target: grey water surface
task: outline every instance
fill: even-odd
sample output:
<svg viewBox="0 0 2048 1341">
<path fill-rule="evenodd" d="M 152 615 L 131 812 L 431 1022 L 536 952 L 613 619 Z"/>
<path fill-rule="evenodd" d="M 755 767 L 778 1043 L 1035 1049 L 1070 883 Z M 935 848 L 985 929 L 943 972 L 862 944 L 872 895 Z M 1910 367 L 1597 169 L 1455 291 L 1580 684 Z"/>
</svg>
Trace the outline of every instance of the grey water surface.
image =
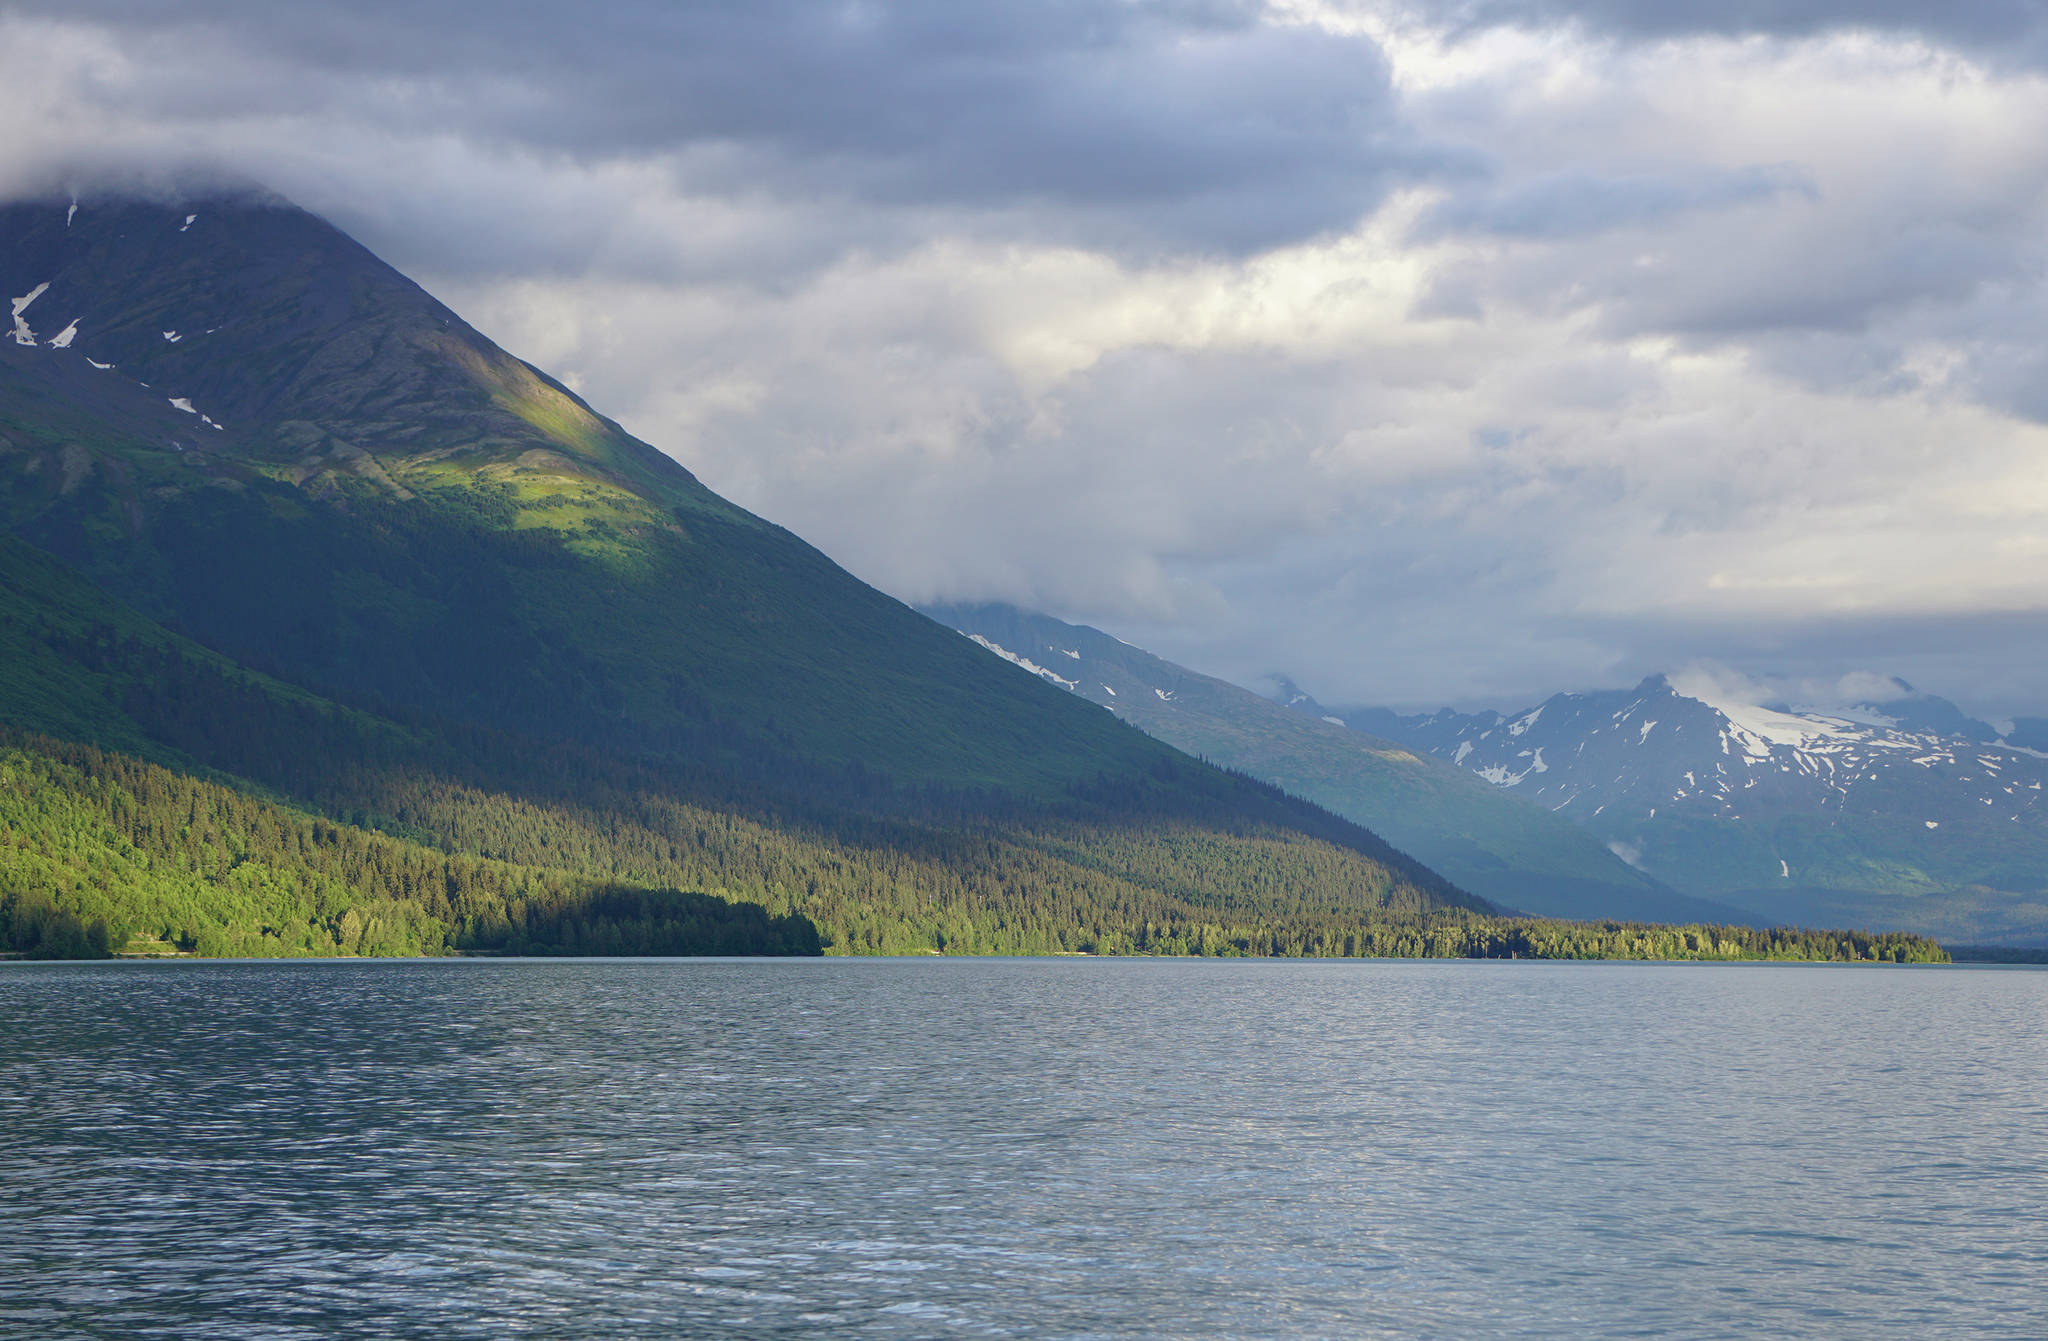
<svg viewBox="0 0 2048 1341">
<path fill-rule="evenodd" d="M 0 1334 L 8 1337 L 1231 1336 L 1264 1337 L 2044 1337 L 2048 1323 L 2048 972 L 2024 970 L 1499 963 L 834 960 L 0 965 Z"/>
</svg>

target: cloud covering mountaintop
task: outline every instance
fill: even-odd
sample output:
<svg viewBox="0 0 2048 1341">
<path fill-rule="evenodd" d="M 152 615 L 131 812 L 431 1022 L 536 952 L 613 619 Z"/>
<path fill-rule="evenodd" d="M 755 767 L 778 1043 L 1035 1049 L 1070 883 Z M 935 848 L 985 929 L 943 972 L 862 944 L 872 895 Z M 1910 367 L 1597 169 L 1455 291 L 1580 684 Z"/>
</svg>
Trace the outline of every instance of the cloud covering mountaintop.
<svg viewBox="0 0 2048 1341">
<path fill-rule="evenodd" d="M 1322 699 L 1413 704 L 1522 700 L 1709 658 L 1752 674 L 1828 680 L 1859 669 L 1898 674 L 1987 715 L 2043 712 L 2048 590 L 2048 83 L 2038 6 L 1815 3 L 1735 6 L 1480 0 L 1459 4 L 654 5 L 147 4 L 73 0 L 0 12 L 0 187 L 11 193 L 252 177 L 337 220 L 519 353 L 553 370 L 727 494 L 812 538 L 867 579 L 911 600 L 1004 598 L 1117 629 L 1176 659 L 1240 680 L 1284 668 Z"/>
<path fill-rule="evenodd" d="M 1956 45 L 1975 54 L 2043 54 L 2048 18 L 2032 0 L 1971 0 L 1958 4 L 1930 4 L 1909 0 L 1635 0 L 1451 0 L 1447 3 L 1416 6 L 1410 14 L 1477 30 L 1502 24 L 1541 29 L 1574 22 L 1594 34 L 1653 40 L 1700 35 L 1802 37 L 1843 30 L 1919 36 L 1930 42 Z"/>
</svg>

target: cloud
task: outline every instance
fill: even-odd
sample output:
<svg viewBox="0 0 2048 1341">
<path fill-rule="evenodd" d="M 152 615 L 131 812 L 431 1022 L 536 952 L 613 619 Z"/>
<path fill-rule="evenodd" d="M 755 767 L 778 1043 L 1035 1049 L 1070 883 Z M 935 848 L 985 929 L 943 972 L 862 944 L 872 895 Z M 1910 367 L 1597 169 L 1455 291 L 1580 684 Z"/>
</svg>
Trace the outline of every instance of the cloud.
<svg viewBox="0 0 2048 1341">
<path fill-rule="evenodd" d="M 1837 678 L 1824 697 L 1802 696 L 1801 702 L 1828 702 L 1847 706 L 1865 703 L 1878 704 L 1894 702 L 1909 696 L 1914 692 L 1910 685 L 1898 676 L 1865 671 L 1854 671 Z"/>
<path fill-rule="evenodd" d="M 1669 0 L 1442 0 L 1410 6 L 1411 15 L 1463 31 L 1507 24 L 1538 30 L 1574 23 L 1593 33 L 1635 40 L 1666 40 L 1691 36 L 1800 38 L 1846 31 L 1910 34 L 1932 43 L 1958 46 L 1979 53 L 2008 56 L 2020 53 L 2036 58 L 2048 52 L 2048 16 L 2031 0 L 1976 0 L 1955 4 L 1929 3 L 1925 0 L 1724 0 L 1720 3 L 1673 3 Z"/>
<path fill-rule="evenodd" d="M 1845 715 L 1855 720 L 1868 720 L 1867 711 L 1922 697 L 1911 683 L 1895 674 L 1856 669 L 1841 675 L 1804 675 L 1784 670 L 1754 674 L 1714 661 L 1693 661 L 1668 676 L 1675 692 L 1719 706 L 1734 705 Z"/>
<path fill-rule="evenodd" d="M 1383 56 L 1367 37 L 1261 23 L 1255 6 L 1221 3 L 899 3 L 680 5 L 641 0 L 592 6 L 356 3 L 267 4 L 212 0 L 172 8 L 104 0 L 49 5 L 29 0 L 12 8 L 17 49 L 60 41 L 100 45 L 69 90 L 107 111 L 186 125 L 244 145 L 254 120 L 295 126 L 308 156 L 374 152 L 377 140 L 458 139 L 469 152 L 551 166 L 548 160 L 660 162 L 688 194 L 937 211 L 1023 212 L 1025 231 L 1129 249 L 1253 251 L 1353 225 L 1395 184 L 1439 166 L 1398 120 Z M 522 232 L 523 221 L 501 217 L 500 231 Z"/>
<path fill-rule="evenodd" d="M 1449 198 L 1426 215 L 1420 226 L 1424 235 L 1472 232 L 1524 238 L 1581 237 L 1620 228 L 1653 225 L 1683 214 L 1767 201 L 1790 191 L 1812 196 L 1814 187 L 1795 169 L 1754 166 L 1732 171 L 1709 168 L 1688 173 L 1606 178 L 1575 169 L 1510 184 L 1489 193 L 1470 192 Z"/>
<path fill-rule="evenodd" d="M 1642 849 L 1640 845 L 1612 839 L 1607 845 L 1610 851 L 1631 866 L 1642 868 Z"/>
<path fill-rule="evenodd" d="M 905 598 L 1008 598 L 1081 619 L 1233 679 L 1285 670 L 1325 702 L 1511 704 L 1708 660 L 1761 679 L 1832 685 L 1852 671 L 1901 675 L 1985 713 L 2048 713 L 2048 472 L 2048 80 L 2026 67 L 2032 9 L 1499 3 L 1421 7 L 1113 2 L 516 6 L 22 0 L 0 17 L 0 191 L 109 179 L 169 188 L 202 169 L 254 176 L 346 226 L 518 353 L 552 370 L 715 486 Z"/>
</svg>

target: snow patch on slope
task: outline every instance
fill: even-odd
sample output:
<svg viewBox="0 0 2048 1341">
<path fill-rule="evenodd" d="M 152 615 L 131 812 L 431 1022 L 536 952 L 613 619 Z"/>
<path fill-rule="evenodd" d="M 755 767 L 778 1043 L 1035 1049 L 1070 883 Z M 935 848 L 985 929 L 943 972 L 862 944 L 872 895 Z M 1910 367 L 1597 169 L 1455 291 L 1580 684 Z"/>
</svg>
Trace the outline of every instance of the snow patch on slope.
<svg viewBox="0 0 2048 1341">
<path fill-rule="evenodd" d="M 1494 785 L 1504 787 L 1515 787 L 1532 774 L 1548 773 L 1549 767 L 1543 758 L 1543 749 L 1539 747 L 1533 751 L 1524 751 L 1520 757 L 1529 758 L 1533 755 L 1532 762 L 1518 772 L 1505 765 L 1497 764 L 1475 770 L 1478 775 Z"/>
<path fill-rule="evenodd" d="M 43 282 L 34 287 L 28 294 L 11 300 L 13 325 L 12 338 L 21 346 L 34 347 L 36 340 L 33 332 L 24 319 L 24 313 L 49 287 L 49 282 Z"/>
<path fill-rule="evenodd" d="M 1810 716 L 1797 716 L 1742 701 L 1742 697 L 1727 691 L 1715 677 L 1702 671 L 1690 670 L 1669 678 L 1674 694 L 1708 705 L 1728 719 L 1735 729 L 1732 734 L 1752 757 L 1763 757 L 1774 744 L 1802 750 L 1826 741 L 1846 741 L 1858 738 L 1849 723 Z"/>
<path fill-rule="evenodd" d="M 972 641 L 1005 660 L 1047 680 L 1058 684 L 1071 691 L 1077 689 L 1077 682 L 1060 676 L 1027 658 L 1014 653 L 979 634 L 964 634 Z"/>
</svg>

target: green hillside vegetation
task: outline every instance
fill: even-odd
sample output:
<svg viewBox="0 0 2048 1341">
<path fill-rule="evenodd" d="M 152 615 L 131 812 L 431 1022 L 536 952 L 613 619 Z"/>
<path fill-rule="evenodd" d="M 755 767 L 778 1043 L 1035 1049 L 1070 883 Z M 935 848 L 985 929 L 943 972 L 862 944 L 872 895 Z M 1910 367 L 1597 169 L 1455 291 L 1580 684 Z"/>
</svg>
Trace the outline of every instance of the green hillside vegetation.
<svg viewBox="0 0 2048 1341">
<path fill-rule="evenodd" d="M 702 894 L 813 927 L 811 946 L 845 952 L 1083 950 L 1152 928 L 1210 927 L 1215 938 L 1299 938 L 1372 909 L 1414 915 L 1461 897 L 1433 877 L 1421 886 L 1343 843 L 1363 838 L 1350 824 L 1268 794 L 1292 827 L 1243 815 L 1243 796 L 1258 785 L 1173 759 L 1140 781 L 1076 783 L 1059 803 L 953 789 L 903 786 L 867 770 L 753 748 L 743 754 L 712 725 L 702 731 L 704 765 L 648 760 L 473 724 L 389 721 L 244 670 L 133 614 L 17 541 L 0 541 L 0 696 L 15 727 L 72 737 L 13 735 L 17 771 L 42 783 L 0 797 L 0 831 L 20 854 L 8 889 L 31 902 L 61 864 L 60 905 L 78 920 L 219 950 L 321 953 L 355 945 L 337 921 L 361 898 L 403 946 L 428 951 L 599 946 L 590 935 L 483 937 L 485 912 L 445 901 L 451 881 L 485 899 L 562 909 L 594 896 Z M 89 763 L 97 776 L 147 776 L 151 795 L 187 795 L 171 784 L 203 787 L 209 813 L 262 816 L 263 834 L 229 823 L 195 873 L 183 869 L 179 844 L 202 844 L 186 820 L 136 830 L 116 825 L 135 805 L 65 810 L 51 799 Z M 273 836 L 319 823 L 378 842 L 387 862 L 306 867 L 307 852 L 348 853 Z M 59 861 L 69 823 L 94 860 Z M 307 878 L 305 896 L 283 905 L 283 869 Z M 235 894 L 252 880 L 270 891 L 268 903 Z"/>
<path fill-rule="evenodd" d="M 208 956 L 435 955 L 458 951 L 539 954 L 816 954 L 817 929 L 800 917 L 769 918 L 759 906 L 676 891 L 620 887 L 562 871 L 458 856 L 310 816 L 124 756 L 0 730 L 0 947 L 34 957 L 94 957 L 140 944 Z"/>
</svg>

